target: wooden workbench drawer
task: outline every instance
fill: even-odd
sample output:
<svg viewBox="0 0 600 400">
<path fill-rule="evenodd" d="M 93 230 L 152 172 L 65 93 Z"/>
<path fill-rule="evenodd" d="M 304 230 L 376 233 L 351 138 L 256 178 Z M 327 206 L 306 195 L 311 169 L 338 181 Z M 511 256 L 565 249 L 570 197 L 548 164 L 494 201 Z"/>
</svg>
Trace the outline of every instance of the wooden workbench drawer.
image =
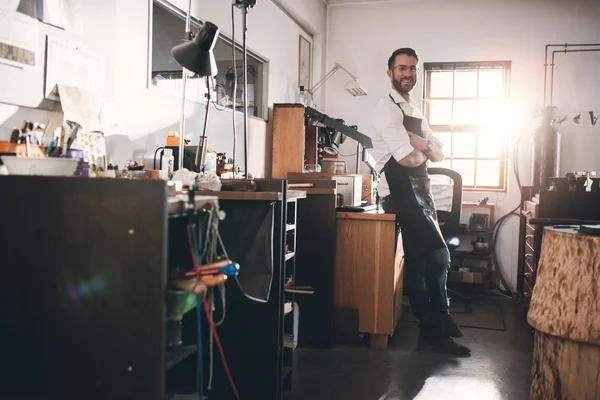
<svg viewBox="0 0 600 400">
<path fill-rule="evenodd" d="M 525 247 L 525 252 L 524 259 L 525 263 L 529 264 L 529 265 L 533 271 L 535 271 L 537 266 L 537 257 L 535 252 L 532 247 L 528 244 L 526 242 Z"/>
<path fill-rule="evenodd" d="M 529 303 L 530 303 L 533 290 L 533 289 L 527 280 L 524 280 L 524 302 L 527 310 L 528 307 L 529 309 Z"/>
<path fill-rule="evenodd" d="M 538 231 L 537 229 L 537 225 L 526 224 L 526 235 L 531 235 L 536 236 Z"/>
<path fill-rule="evenodd" d="M 529 284 L 530 288 L 534 288 L 536 276 L 536 272 L 526 261 L 525 266 L 525 270 L 524 277 L 525 281 Z"/>
<path fill-rule="evenodd" d="M 525 212 L 533 218 L 537 218 L 538 214 L 538 204 L 534 202 L 530 201 L 526 201 L 525 204 Z"/>
</svg>

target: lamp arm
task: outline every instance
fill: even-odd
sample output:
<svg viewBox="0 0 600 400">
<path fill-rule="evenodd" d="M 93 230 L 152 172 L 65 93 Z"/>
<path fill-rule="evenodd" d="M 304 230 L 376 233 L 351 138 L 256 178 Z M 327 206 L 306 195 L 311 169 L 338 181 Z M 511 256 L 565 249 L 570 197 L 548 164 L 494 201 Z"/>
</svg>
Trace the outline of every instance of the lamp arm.
<svg viewBox="0 0 600 400">
<path fill-rule="evenodd" d="M 336 72 L 340 69 L 344 71 L 345 72 L 356 81 L 358 81 L 357 77 L 344 68 L 341 64 L 337 63 L 336 63 L 332 69 L 325 75 L 325 77 L 318 82 L 307 92 L 311 94 L 312 95 L 317 90 Z"/>
<path fill-rule="evenodd" d="M 347 70 L 342 66 L 338 64 L 337 64 L 339 67 L 340 68 L 344 71 L 351 77 L 356 81 L 358 80 L 356 76 L 355 76 Z"/>
<path fill-rule="evenodd" d="M 341 68 L 343 69 L 343 67 L 338 63 L 336 63 L 332 69 L 318 82 L 309 90 L 308 89 L 308 93 L 313 94 L 317 90 L 336 72 Z"/>
</svg>

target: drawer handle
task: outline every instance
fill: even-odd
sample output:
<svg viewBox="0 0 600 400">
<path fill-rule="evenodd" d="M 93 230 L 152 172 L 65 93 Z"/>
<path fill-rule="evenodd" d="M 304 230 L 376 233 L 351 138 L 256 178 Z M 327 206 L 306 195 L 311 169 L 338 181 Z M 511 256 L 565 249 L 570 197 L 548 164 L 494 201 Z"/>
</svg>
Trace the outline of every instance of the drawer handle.
<svg viewBox="0 0 600 400">
<path fill-rule="evenodd" d="M 531 280 L 529 279 L 533 278 L 534 274 L 530 272 L 528 272 L 524 274 L 524 276 L 527 280 Z"/>
<path fill-rule="evenodd" d="M 526 243 L 532 244 L 530 242 L 530 240 L 534 238 L 534 235 L 533 234 L 529 234 L 525 236 L 525 239 Z"/>
</svg>

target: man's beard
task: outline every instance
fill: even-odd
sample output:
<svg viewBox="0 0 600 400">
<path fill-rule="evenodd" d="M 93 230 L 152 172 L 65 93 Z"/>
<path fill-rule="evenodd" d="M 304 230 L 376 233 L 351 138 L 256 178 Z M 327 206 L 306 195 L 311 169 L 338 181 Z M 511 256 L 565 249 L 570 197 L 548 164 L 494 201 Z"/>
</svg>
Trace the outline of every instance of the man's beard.
<svg viewBox="0 0 600 400">
<path fill-rule="evenodd" d="M 414 87 L 416 83 L 416 79 L 411 77 L 409 78 L 393 79 L 393 85 L 396 90 L 400 93 L 404 94 L 408 94 Z"/>
</svg>

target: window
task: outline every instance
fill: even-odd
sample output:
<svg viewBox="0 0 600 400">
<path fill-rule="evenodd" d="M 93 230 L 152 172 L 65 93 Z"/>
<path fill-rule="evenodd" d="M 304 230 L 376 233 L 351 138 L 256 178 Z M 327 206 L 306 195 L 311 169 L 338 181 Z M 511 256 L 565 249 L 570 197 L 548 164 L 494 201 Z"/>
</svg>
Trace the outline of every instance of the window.
<svg viewBox="0 0 600 400">
<path fill-rule="evenodd" d="M 152 34 L 151 39 L 150 84 L 164 92 L 180 96 L 182 91 L 182 68 L 172 56 L 171 49 L 176 45 L 181 43 L 185 32 L 185 13 L 177 8 L 162 0 L 152 0 Z M 215 86 L 211 93 L 211 100 L 218 109 L 233 108 L 234 103 L 232 98 L 234 74 L 233 69 L 232 40 L 226 37 L 221 32 L 214 49 L 219 74 L 215 78 Z M 263 58 L 252 52 L 248 51 L 247 63 L 248 85 L 248 115 L 267 119 L 267 82 L 268 62 Z M 186 98 L 193 101 L 205 102 L 206 84 L 205 78 L 196 75 L 187 80 Z M 236 110 L 243 112 L 243 84 L 244 80 L 243 61 L 243 54 L 240 46 L 236 45 L 236 55 L 237 77 L 238 84 L 235 105 Z M 192 17 L 192 31 L 194 35 L 201 29 L 202 22 Z"/>
<path fill-rule="evenodd" d="M 452 168 L 462 175 L 464 188 L 468 190 L 492 190 L 505 191 L 507 187 L 507 144 L 508 132 L 503 129 L 508 91 L 511 61 L 501 62 L 425 63 L 424 105 L 425 115 L 434 133 L 444 144 L 446 159 L 435 166 Z"/>
</svg>

